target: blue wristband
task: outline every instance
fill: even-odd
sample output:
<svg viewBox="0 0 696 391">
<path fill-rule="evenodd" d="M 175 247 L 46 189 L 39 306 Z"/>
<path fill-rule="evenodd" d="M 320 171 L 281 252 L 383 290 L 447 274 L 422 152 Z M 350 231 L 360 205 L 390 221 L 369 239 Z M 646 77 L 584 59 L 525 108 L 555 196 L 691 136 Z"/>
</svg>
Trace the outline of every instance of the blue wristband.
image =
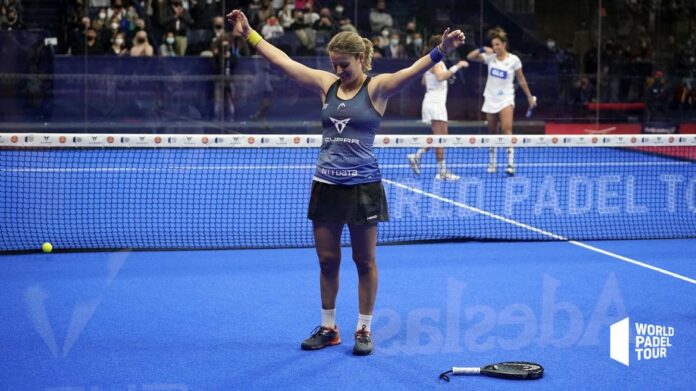
<svg viewBox="0 0 696 391">
<path fill-rule="evenodd" d="M 479 48 L 479 52 L 481 53 L 485 53 L 485 49 L 483 46 Z"/>
<path fill-rule="evenodd" d="M 441 52 L 439 48 L 437 46 L 431 50 L 429 54 L 432 62 L 434 63 L 438 63 L 444 59 L 445 55 L 445 54 Z"/>
</svg>

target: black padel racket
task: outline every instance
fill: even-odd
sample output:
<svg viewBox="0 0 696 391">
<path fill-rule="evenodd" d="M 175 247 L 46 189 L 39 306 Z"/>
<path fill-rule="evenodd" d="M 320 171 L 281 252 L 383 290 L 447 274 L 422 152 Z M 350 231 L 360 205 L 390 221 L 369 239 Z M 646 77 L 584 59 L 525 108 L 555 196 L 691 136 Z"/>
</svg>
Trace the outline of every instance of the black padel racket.
<svg viewBox="0 0 696 391">
<path fill-rule="evenodd" d="M 449 375 L 477 375 L 479 374 L 494 377 L 517 380 L 530 380 L 542 378 L 545 369 L 540 364 L 529 362 L 499 362 L 501 363 L 487 365 L 483 367 L 452 367 L 452 369 L 443 373 L 439 376 L 441 380 L 449 382 Z"/>
</svg>

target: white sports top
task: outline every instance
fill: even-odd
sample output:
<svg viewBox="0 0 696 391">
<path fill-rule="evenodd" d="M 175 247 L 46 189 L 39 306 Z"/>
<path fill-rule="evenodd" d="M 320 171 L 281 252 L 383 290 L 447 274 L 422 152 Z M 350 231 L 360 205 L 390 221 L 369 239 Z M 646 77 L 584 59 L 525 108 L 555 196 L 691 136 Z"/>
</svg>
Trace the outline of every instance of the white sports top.
<svg viewBox="0 0 696 391">
<path fill-rule="evenodd" d="M 502 61 L 497 59 L 496 54 L 483 54 L 484 58 L 484 63 L 488 65 L 488 75 L 484 93 L 484 97 L 488 99 L 502 99 L 514 97 L 514 89 L 513 82 L 515 75 L 515 71 L 521 69 L 522 65 L 520 59 L 514 54 L 508 53 L 507 57 Z"/>
<path fill-rule="evenodd" d="M 446 80 L 438 81 L 436 76 L 433 72 L 429 71 L 424 74 L 425 80 L 426 93 L 424 97 L 424 101 L 433 102 L 445 102 L 447 97 L 448 87 L 448 81 Z M 436 67 L 441 67 L 443 71 L 447 69 L 443 61 L 438 63 L 433 66 Z"/>
</svg>

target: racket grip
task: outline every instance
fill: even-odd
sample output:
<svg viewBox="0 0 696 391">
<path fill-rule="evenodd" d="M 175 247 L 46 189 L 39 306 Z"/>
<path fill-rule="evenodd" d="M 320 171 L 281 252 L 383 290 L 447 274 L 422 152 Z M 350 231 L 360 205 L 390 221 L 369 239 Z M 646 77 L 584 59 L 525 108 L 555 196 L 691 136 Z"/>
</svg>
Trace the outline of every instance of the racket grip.
<svg viewBox="0 0 696 391">
<path fill-rule="evenodd" d="M 478 367 L 452 367 L 452 373 L 455 375 L 475 375 L 480 373 L 480 368 Z"/>
<path fill-rule="evenodd" d="M 530 118 L 533 113 L 534 107 L 532 107 L 530 106 L 527 111 L 525 115 L 526 118 Z M 535 104 L 536 104 L 537 100 L 536 96 L 533 96 L 532 98 Z"/>
</svg>

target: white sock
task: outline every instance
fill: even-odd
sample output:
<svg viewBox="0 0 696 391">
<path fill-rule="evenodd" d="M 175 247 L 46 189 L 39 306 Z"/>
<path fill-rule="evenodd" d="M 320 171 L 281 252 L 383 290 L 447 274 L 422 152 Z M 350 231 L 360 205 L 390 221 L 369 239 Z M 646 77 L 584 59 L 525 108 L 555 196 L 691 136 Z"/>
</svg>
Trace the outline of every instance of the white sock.
<svg viewBox="0 0 696 391">
<path fill-rule="evenodd" d="M 496 165 L 497 157 L 497 152 L 496 148 L 489 148 L 489 164 L 494 165 Z"/>
<path fill-rule="evenodd" d="M 438 161 L 438 164 L 439 172 L 445 172 L 446 170 L 446 164 L 444 158 L 442 161 Z"/>
<path fill-rule="evenodd" d="M 514 163 L 514 148 L 510 147 L 507 149 L 508 165 L 512 166 Z"/>
<path fill-rule="evenodd" d="M 336 316 L 336 310 L 335 308 L 333 309 L 322 309 L 322 326 L 325 327 L 332 329 L 335 328 L 336 324 L 335 320 Z"/>
<path fill-rule="evenodd" d="M 420 159 L 423 154 L 428 151 L 424 148 L 420 148 L 416 153 L 416 158 Z"/>
<path fill-rule="evenodd" d="M 357 325 L 357 329 L 358 331 L 362 330 L 363 326 L 365 326 L 365 330 L 369 332 L 370 330 L 371 332 L 371 325 L 372 315 L 367 315 L 359 314 L 359 317 Z"/>
</svg>

